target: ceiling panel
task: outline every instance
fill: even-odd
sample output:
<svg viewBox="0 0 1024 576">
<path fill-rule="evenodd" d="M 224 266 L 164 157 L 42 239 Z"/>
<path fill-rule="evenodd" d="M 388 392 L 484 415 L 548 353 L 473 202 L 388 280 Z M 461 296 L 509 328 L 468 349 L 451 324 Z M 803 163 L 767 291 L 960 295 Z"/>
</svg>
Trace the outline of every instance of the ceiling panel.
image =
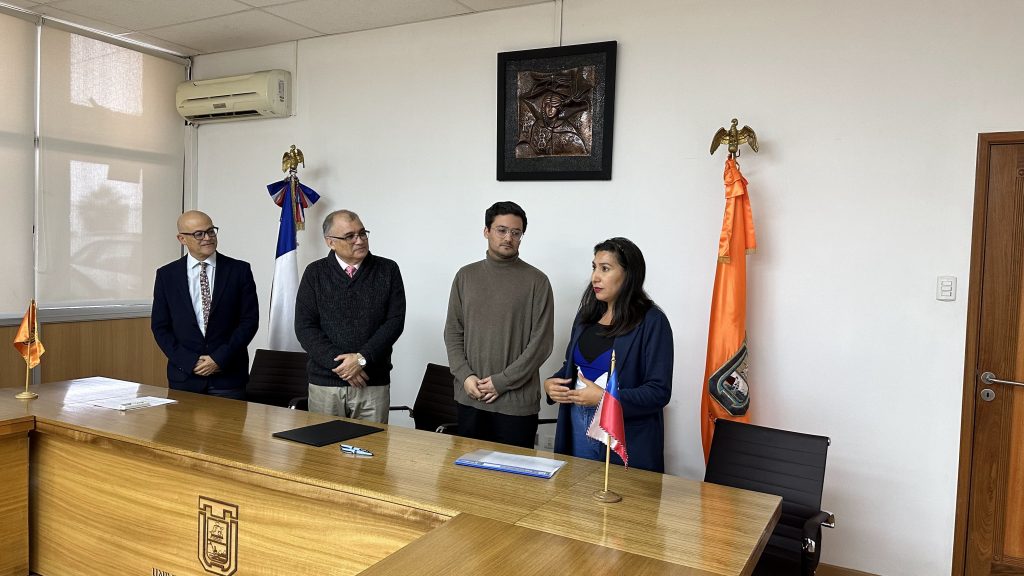
<svg viewBox="0 0 1024 576">
<path fill-rule="evenodd" d="M 465 5 L 474 11 L 483 11 L 507 8 L 523 6 L 542 3 L 550 3 L 552 0 L 459 0 L 459 2 Z"/>
<path fill-rule="evenodd" d="M 325 35 L 351 32 L 449 17 L 476 12 L 552 2 L 554 0 L 0 0 L 36 13 L 128 39 L 134 39 L 187 56 L 255 47 Z"/>
<path fill-rule="evenodd" d="M 138 42 L 172 52 L 176 54 L 198 54 L 200 51 L 194 47 L 181 45 L 158 38 L 145 33 L 137 32 L 130 33 L 117 36 L 124 39 Z"/>
<path fill-rule="evenodd" d="M 291 4 L 269 7 L 265 10 L 307 27 L 315 29 L 326 34 L 331 34 L 370 29 L 446 17 L 470 12 L 469 8 L 454 0 L 375 0 L 371 2 L 364 0 L 301 0 Z"/>
<path fill-rule="evenodd" d="M 298 0 L 238 0 L 248 5 L 255 7 L 264 7 L 274 5 L 293 3 Z"/>
<path fill-rule="evenodd" d="M 133 31 L 178 24 L 250 9 L 250 7 L 235 0 L 58 0 L 48 5 L 63 11 L 102 21 L 116 24 Z"/>
<path fill-rule="evenodd" d="M 73 23 L 77 25 L 98 30 L 112 34 L 119 34 L 132 31 L 129 28 L 64 11 L 56 8 L 51 5 L 40 5 L 32 9 L 34 12 L 57 19 Z"/>
<path fill-rule="evenodd" d="M 212 18 L 195 22 L 148 30 L 146 34 L 181 45 L 194 47 L 202 53 L 208 53 L 255 47 L 293 40 L 318 36 L 317 32 L 258 10 L 250 10 L 245 12 Z"/>
</svg>

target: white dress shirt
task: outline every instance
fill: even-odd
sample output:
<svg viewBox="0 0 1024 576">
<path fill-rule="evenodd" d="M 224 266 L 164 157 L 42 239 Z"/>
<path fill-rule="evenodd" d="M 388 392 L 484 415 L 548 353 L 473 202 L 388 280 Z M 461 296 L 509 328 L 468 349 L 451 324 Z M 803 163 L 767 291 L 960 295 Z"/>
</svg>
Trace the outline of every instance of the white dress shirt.
<svg viewBox="0 0 1024 576">
<path fill-rule="evenodd" d="M 358 270 L 361 264 L 357 265 L 353 265 L 346 262 L 339 256 L 335 252 L 335 257 L 341 266 L 343 270 L 346 270 L 348 266 L 352 266 L 354 269 L 353 276 Z"/>
<path fill-rule="evenodd" d="M 189 253 L 187 256 L 187 269 L 189 290 L 194 310 L 200 330 L 205 337 L 206 329 L 203 317 L 202 294 L 200 280 L 201 262 L 195 258 Z M 206 260 L 207 264 L 207 275 L 209 283 L 212 304 L 216 265 L 216 252 Z"/>
</svg>

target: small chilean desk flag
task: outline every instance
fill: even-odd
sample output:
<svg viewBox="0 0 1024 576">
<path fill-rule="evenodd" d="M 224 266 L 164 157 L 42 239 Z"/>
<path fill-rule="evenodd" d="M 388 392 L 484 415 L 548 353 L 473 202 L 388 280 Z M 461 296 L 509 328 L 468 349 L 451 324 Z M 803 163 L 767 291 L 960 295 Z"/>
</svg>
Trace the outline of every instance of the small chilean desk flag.
<svg viewBox="0 0 1024 576">
<path fill-rule="evenodd" d="M 272 350 L 295 351 L 303 351 L 294 333 L 295 302 L 299 280 L 297 266 L 297 230 L 304 229 L 304 209 L 319 200 L 319 195 L 312 189 L 300 183 L 297 177 L 290 177 L 266 186 L 274 202 L 282 208 L 281 212 L 270 307 L 269 346 Z"/>
<path fill-rule="evenodd" d="M 747 379 L 746 306 L 746 255 L 756 249 L 754 225 L 746 181 L 732 155 L 726 161 L 724 173 L 726 204 L 719 244 L 718 259 L 712 298 L 705 376 L 703 384 L 700 418 L 705 461 L 708 457 L 716 418 L 722 418 L 748 422 L 749 393 Z"/>
<path fill-rule="evenodd" d="M 604 394 L 592 422 L 587 431 L 588 436 L 607 445 L 620 456 L 624 463 L 628 468 L 628 455 L 626 445 L 622 409 L 619 399 L 619 394 L 615 364 L 615 354 L 613 350 L 612 356 L 611 367 Z"/>
</svg>

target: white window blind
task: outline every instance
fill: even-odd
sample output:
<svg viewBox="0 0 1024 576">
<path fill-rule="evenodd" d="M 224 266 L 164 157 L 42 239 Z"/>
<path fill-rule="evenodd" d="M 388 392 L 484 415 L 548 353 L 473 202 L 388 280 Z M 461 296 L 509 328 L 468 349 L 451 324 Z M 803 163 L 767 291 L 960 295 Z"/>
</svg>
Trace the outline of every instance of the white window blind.
<svg viewBox="0 0 1024 576">
<path fill-rule="evenodd" d="M 33 269 L 34 257 L 33 236 L 34 204 L 34 105 L 36 46 L 36 26 L 31 22 L 0 13 L 0 75 L 3 79 L 3 104 L 0 108 L 0 174 L 4 174 L 4 184 L 0 189 L 0 200 L 4 208 L 0 211 L 0 227 L 3 231 L 4 270 L 0 277 L 0 317 L 19 317 L 25 312 L 33 295 Z"/>
<path fill-rule="evenodd" d="M 185 78 L 184 65 L 64 31 L 44 27 L 41 41 L 39 237 L 37 267 L 38 297 L 42 308 L 150 304 L 155 269 L 181 255 L 175 237 L 175 216 L 181 212 L 184 150 L 184 123 L 174 108 L 175 86 Z"/>
</svg>

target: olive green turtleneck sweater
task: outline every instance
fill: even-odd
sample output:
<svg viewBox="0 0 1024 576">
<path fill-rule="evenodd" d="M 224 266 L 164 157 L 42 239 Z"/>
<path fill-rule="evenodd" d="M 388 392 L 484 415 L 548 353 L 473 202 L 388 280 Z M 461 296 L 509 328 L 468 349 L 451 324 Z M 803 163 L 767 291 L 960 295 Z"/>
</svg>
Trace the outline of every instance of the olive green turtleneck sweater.
<svg viewBox="0 0 1024 576">
<path fill-rule="evenodd" d="M 540 408 L 540 384 L 539 369 L 551 353 L 553 342 L 553 295 L 548 278 L 539 270 L 518 258 L 504 260 L 496 258 L 488 252 L 486 259 L 465 266 L 458 271 L 452 285 L 444 334 L 450 369 L 455 378 L 454 391 L 456 402 L 482 410 L 517 416 L 536 414 Z M 463 383 L 472 374 L 482 379 L 490 376 L 500 397 L 490 404 L 470 398 L 464 389 Z"/>
</svg>

